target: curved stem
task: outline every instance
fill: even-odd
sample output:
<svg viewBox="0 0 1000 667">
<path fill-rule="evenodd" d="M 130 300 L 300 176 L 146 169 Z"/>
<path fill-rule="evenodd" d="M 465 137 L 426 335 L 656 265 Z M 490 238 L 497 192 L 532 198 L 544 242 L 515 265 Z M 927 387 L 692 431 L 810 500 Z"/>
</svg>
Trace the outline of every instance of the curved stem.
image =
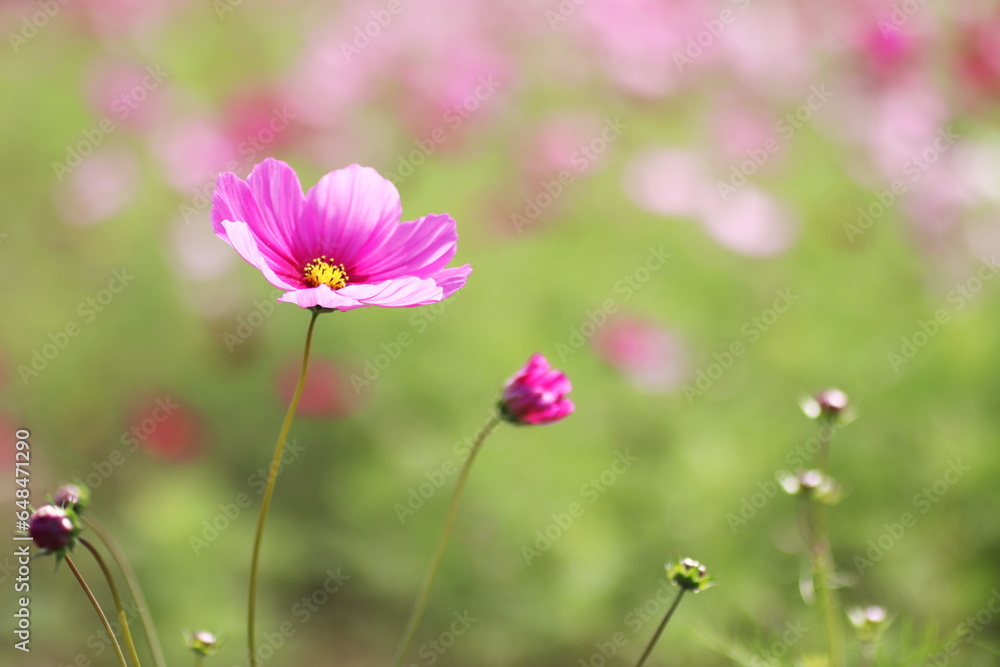
<svg viewBox="0 0 1000 667">
<path fill-rule="evenodd" d="M 642 667 L 652 652 L 666 626 L 677 608 L 685 592 L 684 588 L 679 590 L 674 600 L 639 660 L 636 667 Z"/>
<path fill-rule="evenodd" d="M 293 395 L 278 437 L 273 457 L 269 469 L 267 485 L 264 492 L 253 545 L 248 596 L 248 620 L 247 624 L 248 634 L 249 663 L 251 667 L 258 667 L 258 657 L 256 652 L 255 631 L 256 593 L 260 551 L 264 528 L 287 436 L 303 390 L 307 374 L 312 337 L 316 320 L 321 311 L 313 310 L 307 332 L 300 375 Z"/>
<path fill-rule="evenodd" d="M 79 542 L 85 546 L 95 558 L 107 581 L 116 607 L 118 619 L 122 629 L 123 637 L 131 659 L 137 667 L 141 667 L 141 662 L 137 654 L 130 630 L 127 616 L 113 576 L 104 559 L 93 545 L 84 538 L 79 538 Z"/>
<path fill-rule="evenodd" d="M 165 658 L 140 584 L 123 551 L 110 533 L 102 523 L 91 517 L 87 517 L 83 520 L 96 534 L 111 554 L 113 559 L 121 570 L 125 578 L 128 588 L 136 603 L 138 612 L 144 629 L 149 649 L 156 667 L 166 667 Z"/>
<path fill-rule="evenodd" d="M 500 424 L 500 418 L 496 415 L 492 415 L 477 434 L 459 475 L 450 503 L 443 530 L 430 565 L 426 573 L 393 662 L 394 667 L 399 667 L 403 659 L 422 618 L 430 589 L 436 575 L 454 524 L 461 496 L 474 460 L 487 436 Z"/>
<path fill-rule="evenodd" d="M 122 667 L 128 667 L 124 655 L 107 618 L 88 585 L 68 554 L 63 557 L 77 579 L 100 618 L 115 650 Z"/>
</svg>

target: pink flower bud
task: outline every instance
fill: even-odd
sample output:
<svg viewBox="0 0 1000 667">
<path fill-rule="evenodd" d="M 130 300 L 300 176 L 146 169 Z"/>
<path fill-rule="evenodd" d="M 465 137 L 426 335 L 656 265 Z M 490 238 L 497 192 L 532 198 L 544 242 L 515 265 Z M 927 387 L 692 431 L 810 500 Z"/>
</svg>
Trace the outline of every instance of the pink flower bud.
<svg viewBox="0 0 1000 667">
<path fill-rule="evenodd" d="M 501 416 L 508 421 L 519 424 L 546 424 L 561 420 L 573 412 L 576 407 L 566 396 L 571 390 L 571 384 L 568 378 L 560 371 L 551 368 L 545 357 L 535 353 L 519 371 L 505 382 L 500 405 Z"/>
<path fill-rule="evenodd" d="M 51 505 L 44 505 L 30 516 L 28 532 L 37 547 L 48 552 L 57 552 L 62 550 L 70 544 L 75 532 L 75 526 L 65 509 Z"/>
</svg>

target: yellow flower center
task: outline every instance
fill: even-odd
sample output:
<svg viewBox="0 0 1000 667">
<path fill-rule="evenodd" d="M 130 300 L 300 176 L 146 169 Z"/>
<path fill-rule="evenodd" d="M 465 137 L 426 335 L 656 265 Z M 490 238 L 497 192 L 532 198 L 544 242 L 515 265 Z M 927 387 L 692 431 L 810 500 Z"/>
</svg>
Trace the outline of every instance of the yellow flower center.
<svg viewBox="0 0 1000 667">
<path fill-rule="evenodd" d="M 335 290 L 342 288 L 348 283 L 348 277 L 343 264 L 335 264 L 327 260 L 326 256 L 321 256 L 306 264 L 303 270 L 303 281 L 312 288 L 324 284 Z"/>
</svg>

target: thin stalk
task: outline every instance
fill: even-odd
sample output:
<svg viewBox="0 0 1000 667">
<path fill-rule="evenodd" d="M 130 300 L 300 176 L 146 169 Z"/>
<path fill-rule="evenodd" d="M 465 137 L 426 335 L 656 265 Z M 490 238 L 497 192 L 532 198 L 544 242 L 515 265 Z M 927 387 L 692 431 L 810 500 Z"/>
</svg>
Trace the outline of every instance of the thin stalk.
<svg viewBox="0 0 1000 667">
<path fill-rule="evenodd" d="M 107 618 L 82 575 L 77 568 L 68 554 L 63 557 L 77 579 L 97 613 L 100 618 L 116 652 L 117 656 L 122 667 L 129 667 L 120 646 Z"/>
<path fill-rule="evenodd" d="M 825 507 L 817 501 L 811 500 L 814 517 L 814 527 L 812 543 L 810 547 L 812 551 L 814 574 L 820 603 L 823 607 L 828 638 L 830 662 L 830 667 L 845 667 L 844 641 L 839 596 L 832 581 L 835 568 L 829 544 L 825 537 Z"/>
<path fill-rule="evenodd" d="M 127 586 L 136 603 L 139 616 L 143 626 L 149 649 L 156 667 L 166 667 L 165 659 L 142 589 L 134 572 L 120 546 L 103 524 L 92 517 L 84 518 L 85 523 L 92 529 L 111 554 L 113 559 L 124 575 Z"/>
<path fill-rule="evenodd" d="M 79 538 L 79 542 L 85 546 L 91 553 L 94 557 L 102 571 L 110 588 L 117 612 L 118 619 L 121 626 L 124 639 L 131 659 L 135 664 L 136 667 L 141 667 L 141 661 L 140 661 L 130 632 L 129 623 L 116 583 L 111 572 L 103 558 L 97 550 L 90 542 L 83 538 Z"/>
<path fill-rule="evenodd" d="M 666 626 L 677 608 L 685 592 L 684 588 L 680 588 L 672 604 L 668 610 L 635 667 L 642 667 L 652 652 Z"/>
<path fill-rule="evenodd" d="M 838 427 L 836 421 L 824 418 L 818 420 L 819 425 L 818 430 L 817 437 L 819 441 L 819 449 L 817 453 L 816 465 L 816 469 L 820 472 L 826 475 L 829 468 L 830 454 L 830 447 L 833 436 Z"/>
<path fill-rule="evenodd" d="M 492 415 L 478 432 L 460 472 L 450 503 L 445 523 L 430 565 L 426 573 L 406 626 L 393 663 L 394 667 L 399 667 L 415 634 L 423 615 L 431 586 L 438 570 L 456 518 L 460 499 L 474 460 L 486 438 L 500 423 L 500 418 L 496 415 Z"/>
<path fill-rule="evenodd" d="M 263 533 L 281 459 L 290 427 L 295 415 L 303 390 L 307 374 L 311 344 L 315 323 L 320 311 L 313 310 L 308 328 L 305 342 L 300 376 L 279 434 L 270 467 L 259 516 L 253 545 L 248 596 L 248 641 L 249 661 L 250 667 L 259 667 L 255 637 L 256 627 L 256 598 L 260 551 Z"/>
<path fill-rule="evenodd" d="M 826 529 L 826 505 L 811 496 L 808 500 L 811 530 L 809 544 L 813 558 L 814 583 L 820 603 L 823 607 L 829 647 L 830 667 L 844 667 L 845 663 L 844 637 L 839 596 L 833 585 L 835 567 Z M 820 447 L 817 458 L 817 468 L 825 477 L 829 468 L 831 441 L 837 429 L 837 422 L 832 419 L 819 419 L 818 435 Z"/>
</svg>

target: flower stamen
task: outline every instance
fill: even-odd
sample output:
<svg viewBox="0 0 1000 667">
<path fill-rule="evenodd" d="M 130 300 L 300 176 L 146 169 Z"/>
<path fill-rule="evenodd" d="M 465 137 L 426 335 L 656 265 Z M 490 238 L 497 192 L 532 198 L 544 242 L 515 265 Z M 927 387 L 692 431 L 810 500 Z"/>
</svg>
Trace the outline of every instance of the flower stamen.
<svg viewBox="0 0 1000 667">
<path fill-rule="evenodd" d="M 343 264 L 334 264 L 323 255 L 307 263 L 303 268 L 303 280 L 310 287 L 316 287 L 324 283 L 335 290 L 345 287 L 348 281 L 348 276 Z"/>
</svg>

